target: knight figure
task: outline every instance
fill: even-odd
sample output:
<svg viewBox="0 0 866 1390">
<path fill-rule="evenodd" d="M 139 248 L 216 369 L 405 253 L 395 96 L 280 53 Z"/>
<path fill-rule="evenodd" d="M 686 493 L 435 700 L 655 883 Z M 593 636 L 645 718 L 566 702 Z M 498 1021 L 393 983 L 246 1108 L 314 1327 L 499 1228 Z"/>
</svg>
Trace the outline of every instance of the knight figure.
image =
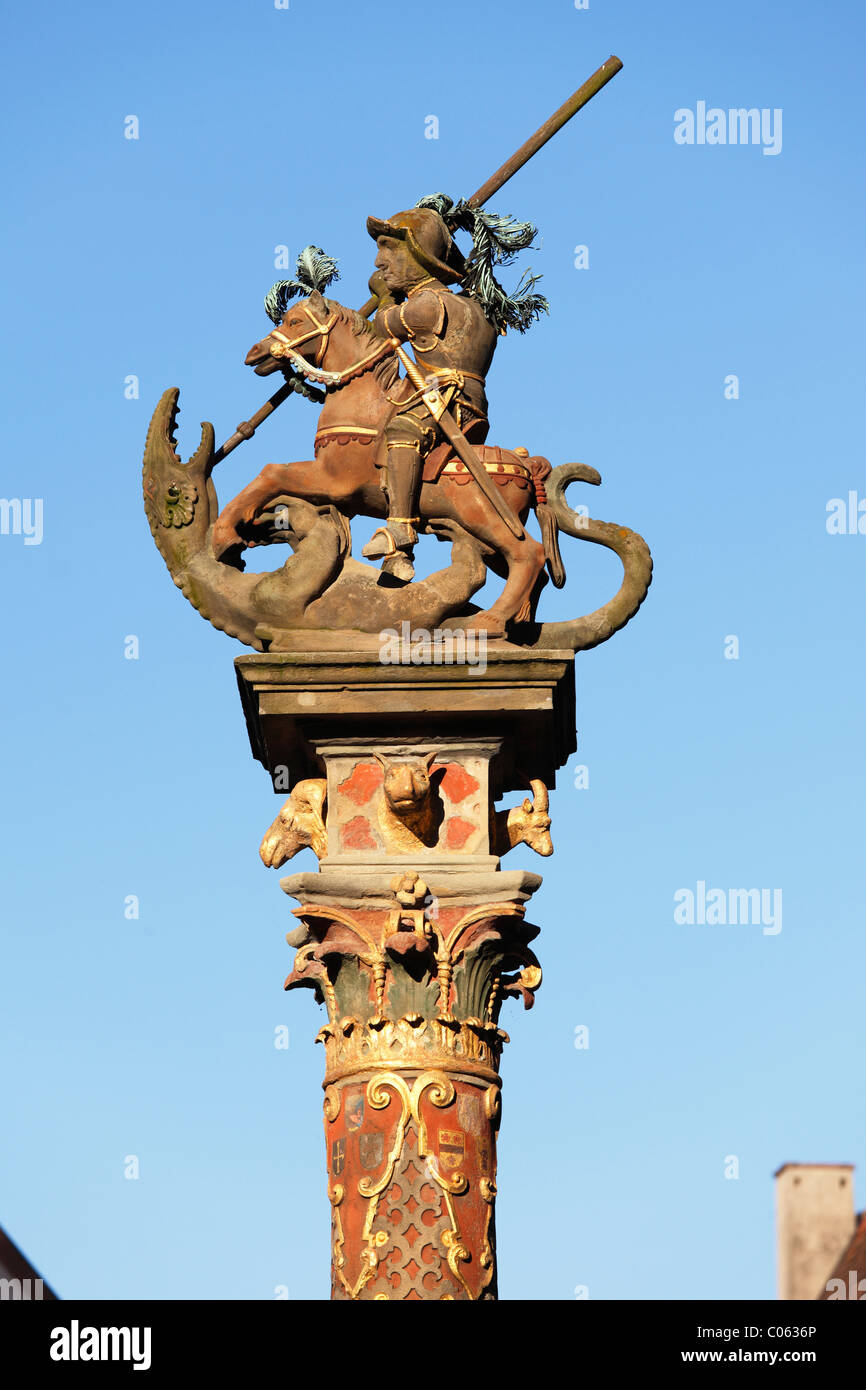
<svg viewBox="0 0 866 1390">
<path fill-rule="evenodd" d="M 416 361 L 430 385 L 436 387 L 468 442 L 481 445 L 489 432 L 485 383 L 499 335 L 477 299 L 467 293 L 455 294 L 449 286 L 463 282 L 467 266 L 440 213 L 430 207 L 416 207 L 383 221 L 369 216 L 366 227 L 378 246 L 370 289 L 379 301 L 373 324 L 380 335 L 410 344 Z M 388 518 L 361 552 L 366 558 L 383 558 L 381 569 L 395 581 L 408 582 L 415 575 L 411 557 L 417 540 L 418 500 L 424 458 L 441 438 L 437 423 L 422 401 L 422 393 L 404 377 L 393 395 L 398 407 L 385 428 L 387 451 L 384 486 L 388 501 Z"/>
<path fill-rule="evenodd" d="M 366 228 L 378 247 L 369 288 L 378 301 L 373 322 L 378 334 L 408 344 L 429 387 L 435 387 L 468 443 L 481 446 L 489 430 L 485 381 L 499 337 L 511 326 L 523 332 L 537 315 L 548 310 L 547 300 L 531 291 L 539 277 L 527 274 L 509 297 L 493 275 L 493 264 L 507 264 L 533 241 L 535 230 L 530 224 L 491 214 L 437 192 L 385 221 L 370 216 Z M 404 378 L 394 395 L 395 411 L 385 428 L 387 450 L 384 487 L 388 502 L 388 519 L 362 551 L 366 558 L 382 558 L 382 571 L 394 582 L 409 582 L 414 574 L 412 555 L 417 538 L 418 500 L 424 458 L 443 438 L 420 390 Z M 465 259 L 452 236 L 452 228 L 471 232 L 473 246 Z"/>
</svg>

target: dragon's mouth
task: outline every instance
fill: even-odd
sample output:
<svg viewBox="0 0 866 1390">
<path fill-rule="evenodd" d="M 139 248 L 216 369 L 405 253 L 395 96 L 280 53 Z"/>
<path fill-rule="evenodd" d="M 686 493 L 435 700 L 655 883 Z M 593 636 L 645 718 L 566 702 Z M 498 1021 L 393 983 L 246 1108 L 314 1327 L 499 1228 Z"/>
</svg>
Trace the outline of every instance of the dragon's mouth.
<svg viewBox="0 0 866 1390">
<path fill-rule="evenodd" d="M 177 429 L 177 418 L 180 410 L 179 403 L 179 392 L 175 389 L 166 425 L 165 434 L 166 440 L 177 462 L 181 462 L 178 452 Z"/>
</svg>

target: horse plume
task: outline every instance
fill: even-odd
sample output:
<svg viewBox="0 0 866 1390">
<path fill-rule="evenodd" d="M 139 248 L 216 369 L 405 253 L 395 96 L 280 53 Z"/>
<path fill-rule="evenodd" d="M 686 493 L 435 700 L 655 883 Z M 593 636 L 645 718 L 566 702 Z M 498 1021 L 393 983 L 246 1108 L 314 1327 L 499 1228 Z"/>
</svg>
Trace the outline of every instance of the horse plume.
<svg viewBox="0 0 866 1390">
<path fill-rule="evenodd" d="M 280 325 L 291 299 L 299 296 L 307 297 L 317 289 L 321 294 L 339 275 L 336 262 L 320 248 L 310 245 L 300 252 L 297 259 L 295 278 L 276 282 L 267 293 L 264 302 L 266 313 L 274 324 Z"/>
<path fill-rule="evenodd" d="M 275 283 L 265 296 L 264 305 L 267 315 L 276 326 L 280 324 L 292 299 L 298 296 L 306 297 L 317 290 L 321 293 L 331 282 L 339 277 L 336 261 L 320 248 L 310 245 L 299 253 L 296 264 L 296 278 Z M 321 401 L 321 395 L 306 383 L 302 375 L 296 368 L 285 366 L 283 372 L 286 382 L 295 392 L 310 400 Z"/>
<path fill-rule="evenodd" d="M 470 233 L 473 243 L 472 250 L 467 258 L 463 285 L 467 292 L 477 299 L 489 320 L 499 330 L 511 328 L 523 333 L 540 314 L 549 312 L 549 302 L 544 296 L 531 292 L 542 277 L 525 272 L 512 294 L 508 294 L 493 275 L 493 265 L 511 265 L 518 252 L 531 246 L 538 230 L 529 223 L 516 221 L 512 216 L 485 212 L 461 200 L 456 205 L 451 198 L 441 192 L 423 197 L 415 206 L 429 208 L 439 213 L 451 230 L 460 229 Z"/>
</svg>

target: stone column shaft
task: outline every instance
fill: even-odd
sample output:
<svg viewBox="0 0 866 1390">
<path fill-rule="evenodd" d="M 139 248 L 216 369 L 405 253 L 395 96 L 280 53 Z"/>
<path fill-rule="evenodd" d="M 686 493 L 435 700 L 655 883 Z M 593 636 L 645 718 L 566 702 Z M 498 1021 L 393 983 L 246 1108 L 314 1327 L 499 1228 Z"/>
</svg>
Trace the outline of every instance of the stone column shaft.
<svg viewBox="0 0 866 1390">
<path fill-rule="evenodd" d="M 263 839 L 264 862 L 279 866 L 306 845 L 315 849 L 319 866 L 281 879 L 299 922 L 286 938 L 297 951 L 286 989 L 309 988 L 327 1015 L 316 1039 L 325 1046 L 324 1116 L 327 1193 L 331 1208 L 332 1297 L 337 1300 L 490 1300 L 497 1294 L 495 1224 L 496 1148 L 501 1106 L 499 1064 L 507 1034 L 499 1026 L 500 1009 L 510 995 L 531 1007 L 542 973 L 530 944 L 539 931 L 525 920 L 526 903 L 542 881 L 533 872 L 502 870 L 501 857 L 523 841 L 545 855 L 551 852 L 546 786 L 540 777 L 562 760 L 562 701 L 569 697 L 570 662 L 514 659 L 496 680 L 449 676 L 448 702 L 441 672 L 399 672 L 401 690 L 384 689 L 381 672 L 358 662 L 339 688 L 281 655 L 238 660 L 254 746 L 276 780 L 289 767 L 292 794 Z M 500 793 L 531 783 L 532 795 L 510 810 L 494 807 Z M 374 698 L 366 717 L 359 689 L 366 681 Z M 421 720 L 416 709 L 423 697 L 432 707 Z M 332 655 L 321 659 L 347 674 Z"/>
</svg>

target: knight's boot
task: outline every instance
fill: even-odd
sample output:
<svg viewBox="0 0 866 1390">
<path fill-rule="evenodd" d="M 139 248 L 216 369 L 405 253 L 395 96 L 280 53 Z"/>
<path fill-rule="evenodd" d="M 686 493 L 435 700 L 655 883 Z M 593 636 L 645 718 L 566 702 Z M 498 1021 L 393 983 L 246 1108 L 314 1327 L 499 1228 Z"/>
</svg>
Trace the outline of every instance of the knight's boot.
<svg viewBox="0 0 866 1390">
<path fill-rule="evenodd" d="M 381 572 L 397 582 L 408 583 L 414 577 L 413 550 L 418 538 L 415 525 L 419 520 L 417 513 L 417 502 L 422 470 L 422 455 L 415 446 L 399 443 L 389 446 L 387 463 L 389 513 L 385 526 L 378 529 L 362 551 L 365 558 L 372 559 L 382 558 Z"/>
</svg>

